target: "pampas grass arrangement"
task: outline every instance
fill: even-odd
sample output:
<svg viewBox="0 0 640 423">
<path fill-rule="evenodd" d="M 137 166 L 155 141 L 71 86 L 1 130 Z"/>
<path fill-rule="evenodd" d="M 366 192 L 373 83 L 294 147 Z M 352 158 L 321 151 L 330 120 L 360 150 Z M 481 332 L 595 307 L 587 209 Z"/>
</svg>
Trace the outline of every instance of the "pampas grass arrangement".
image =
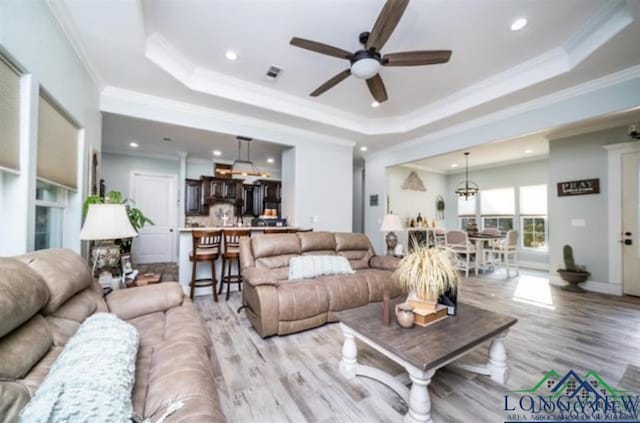
<svg viewBox="0 0 640 423">
<path fill-rule="evenodd" d="M 403 258 L 398 265 L 394 273 L 394 276 L 400 287 L 411 295 L 413 291 L 420 300 L 436 301 L 439 296 L 451 288 L 457 287 L 459 280 L 458 274 L 454 265 L 455 253 L 450 249 L 443 247 L 428 248 L 421 245 L 411 253 Z"/>
</svg>

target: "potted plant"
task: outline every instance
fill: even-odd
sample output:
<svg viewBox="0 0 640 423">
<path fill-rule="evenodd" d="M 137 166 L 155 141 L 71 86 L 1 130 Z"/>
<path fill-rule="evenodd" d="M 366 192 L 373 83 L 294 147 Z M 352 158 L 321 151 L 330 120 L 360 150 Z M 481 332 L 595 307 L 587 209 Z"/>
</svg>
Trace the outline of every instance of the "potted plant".
<svg viewBox="0 0 640 423">
<path fill-rule="evenodd" d="M 578 285 L 584 282 L 591 276 L 584 266 L 576 265 L 574 260 L 572 247 L 566 244 L 563 248 L 563 252 L 565 269 L 558 269 L 557 271 L 560 275 L 562 279 L 568 283 L 566 286 L 562 287 L 564 290 L 582 293 L 586 291 Z"/>
<path fill-rule="evenodd" d="M 154 225 L 154 223 L 147 217 L 143 213 L 143 212 L 134 206 L 134 201 L 126 198 L 122 199 L 122 194 L 118 191 L 110 191 L 104 198 L 97 196 L 88 196 L 83 205 L 83 218 L 85 218 L 90 204 L 101 204 L 105 203 L 110 204 L 125 204 L 127 213 L 130 223 L 137 232 L 147 224 Z M 116 240 L 114 241 L 120 248 L 122 253 L 131 253 L 133 238 Z"/>
<path fill-rule="evenodd" d="M 421 245 L 400 261 L 394 273 L 394 277 L 399 285 L 408 295 L 408 301 L 420 301 L 425 307 L 435 311 L 438 298 L 448 291 L 457 289 L 459 281 L 459 276 L 454 265 L 455 256 L 450 249 L 442 247 L 427 248 Z"/>
</svg>

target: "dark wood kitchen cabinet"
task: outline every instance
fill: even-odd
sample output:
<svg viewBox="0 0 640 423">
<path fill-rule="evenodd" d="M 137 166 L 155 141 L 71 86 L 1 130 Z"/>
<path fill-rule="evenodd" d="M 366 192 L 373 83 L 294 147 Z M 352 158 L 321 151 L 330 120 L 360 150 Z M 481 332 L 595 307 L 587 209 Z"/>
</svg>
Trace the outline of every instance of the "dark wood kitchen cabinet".
<svg viewBox="0 0 640 423">
<path fill-rule="evenodd" d="M 281 202 L 281 181 L 260 180 L 258 182 L 261 188 L 262 192 L 262 198 L 264 202 L 272 203 Z"/>
<path fill-rule="evenodd" d="M 202 188 L 202 182 L 199 180 L 190 179 L 186 179 L 185 184 L 185 215 L 192 216 L 201 214 Z"/>
</svg>

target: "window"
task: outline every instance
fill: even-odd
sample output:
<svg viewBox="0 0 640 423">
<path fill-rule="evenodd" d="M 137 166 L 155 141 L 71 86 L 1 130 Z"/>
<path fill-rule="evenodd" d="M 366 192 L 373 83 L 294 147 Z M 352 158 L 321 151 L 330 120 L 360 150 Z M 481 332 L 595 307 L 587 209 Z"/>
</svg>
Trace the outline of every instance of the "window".
<svg viewBox="0 0 640 423">
<path fill-rule="evenodd" d="M 485 229 L 493 228 L 505 232 L 513 229 L 513 216 L 515 212 L 515 197 L 514 188 L 510 187 L 506 188 L 492 189 L 481 191 L 481 202 L 482 228 Z"/>
<path fill-rule="evenodd" d="M 547 185 L 535 185 L 533 186 L 526 186 L 520 187 L 520 208 L 522 235 L 522 246 L 523 248 L 547 251 Z"/>
<path fill-rule="evenodd" d="M 489 229 L 491 228 L 500 230 L 502 232 L 506 232 L 513 229 L 513 216 L 482 216 L 482 229 Z"/>
<path fill-rule="evenodd" d="M 64 212 L 67 201 L 67 190 L 42 181 L 37 181 L 36 192 L 36 202 L 34 248 L 37 250 L 49 248 L 58 248 L 62 247 Z"/>
<path fill-rule="evenodd" d="M 19 172 L 20 136 L 19 128 L 20 126 L 20 76 L 14 67 L 0 55 L 0 126 L 1 130 L 0 149 L 0 169 L 9 170 L 15 172 Z"/>
<path fill-rule="evenodd" d="M 472 224 L 476 224 L 476 218 L 474 217 L 460 217 L 459 219 L 460 225 L 460 229 L 465 230 L 466 230 L 469 225 Z"/>
<path fill-rule="evenodd" d="M 476 198 L 477 197 L 473 196 L 468 198 L 462 197 L 458 197 L 458 204 L 457 202 L 458 210 L 458 216 L 471 216 L 475 217 L 476 213 Z"/>
<path fill-rule="evenodd" d="M 522 247 L 525 248 L 547 251 L 546 232 L 547 223 L 546 225 L 547 216 L 521 216 L 522 232 Z"/>
</svg>

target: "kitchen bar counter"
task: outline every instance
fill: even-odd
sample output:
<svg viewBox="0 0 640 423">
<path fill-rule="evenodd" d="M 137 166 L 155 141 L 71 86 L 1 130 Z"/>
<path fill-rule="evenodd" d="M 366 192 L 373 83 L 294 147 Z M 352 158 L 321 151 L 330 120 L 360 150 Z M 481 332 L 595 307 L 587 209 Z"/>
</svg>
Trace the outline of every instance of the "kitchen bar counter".
<svg viewBox="0 0 640 423">
<path fill-rule="evenodd" d="M 262 232 L 266 229 L 279 229 L 283 230 L 294 229 L 299 229 L 298 227 L 286 226 L 256 226 L 248 227 L 228 226 L 226 227 L 183 227 L 178 229 L 179 235 L 179 249 L 178 254 L 179 276 L 179 280 L 184 292 L 188 294 L 190 289 L 189 286 L 192 276 L 192 263 L 189 259 L 190 252 L 192 251 L 192 239 L 191 232 L 195 230 L 235 230 L 242 229 L 251 231 L 252 236 L 262 235 Z M 210 278 L 211 272 L 211 267 L 206 263 L 200 263 L 198 265 L 196 278 Z M 201 288 L 196 288 L 195 295 L 212 295 L 212 287 L 203 287 Z M 216 269 L 218 284 L 220 280 L 221 262 L 219 258 L 216 263 Z M 237 272 L 237 266 L 234 260 L 232 267 L 233 273 Z M 237 290 L 237 285 L 233 284 L 231 290 Z"/>
<path fill-rule="evenodd" d="M 262 231 L 266 229 L 278 229 L 282 230 L 295 229 L 300 229 L 296 227 L 286 226 L 222 226 L 220 227 L 183 227 L 178 229 L 179 232 L 190 232 L 194 230 L 231 230 L 236 229 L 249 230 L 258 232 Z"/>
</svg>

